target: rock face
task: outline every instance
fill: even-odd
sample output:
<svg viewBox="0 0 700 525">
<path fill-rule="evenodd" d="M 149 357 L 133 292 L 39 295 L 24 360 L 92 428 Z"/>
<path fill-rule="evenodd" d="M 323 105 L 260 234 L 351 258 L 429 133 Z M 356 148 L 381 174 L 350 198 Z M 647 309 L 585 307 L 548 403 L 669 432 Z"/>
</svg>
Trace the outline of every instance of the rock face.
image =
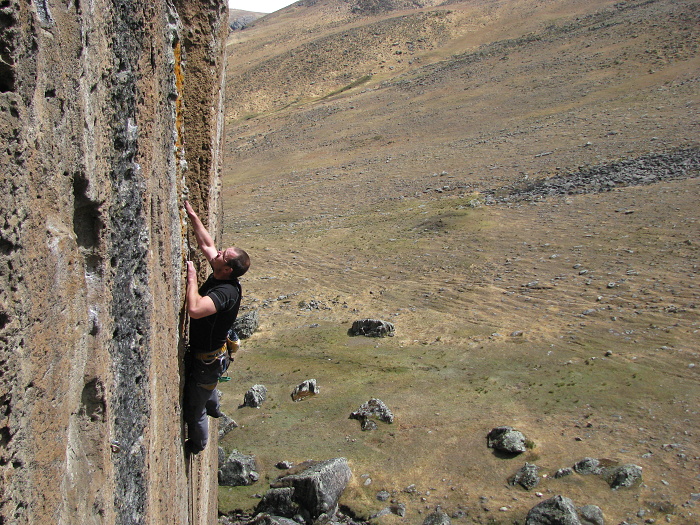
<svg viewBox="0 0 700 525">
<path fill-rule="evenodd" d="M 96 0 L 89 2 L 25 2 L 10 0 L 3 3 L 0 30 L 0 238 L 0 429 L 0 474 L 4 484 L 0 500 L 0 523 L 211 523 L 216 517 L 216 439 L 190 472 L 197 479 L 197 509 L 188 509 L 188 482 L 182 448 L 179 361 L 185 343 L 180 326 L 184 287 L 183 259 L 191 257 L 181 207 L 185 193 L 217 237 L 221 235 L 221 213 L 217 192 L 223 126 L 221 112 L 226 6 L 223 0 L 156 2 L 144 0 Z"/>
</svg>

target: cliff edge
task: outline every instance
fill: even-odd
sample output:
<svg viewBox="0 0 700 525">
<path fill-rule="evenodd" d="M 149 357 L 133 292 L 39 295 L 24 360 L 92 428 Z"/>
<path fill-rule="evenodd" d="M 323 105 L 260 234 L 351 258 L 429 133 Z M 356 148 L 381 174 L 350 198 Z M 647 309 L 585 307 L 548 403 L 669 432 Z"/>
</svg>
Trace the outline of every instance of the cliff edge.
<svg viewBox="0 0 700 525">
<path fill-rule="evenodd" d="M 184 347 L 184 260 L 191 255 L 181 201 L 187 194 L 214 234 L 220 235 L 220 146 L 222 137 L 223 45 L 227 27 L 227 9 L 223 0 L 158 2 L 115 0 L 52 3 L 9 0 L 0 7 L 0 131 L 3 148 L 0 163 L 0 468 L 4 486 L 0 500 L 0 523 L 204 523 L 216 516 L 216 438 L 206 455 L 188 466 L 183 451 L 181 357 Z"/>
</svg>

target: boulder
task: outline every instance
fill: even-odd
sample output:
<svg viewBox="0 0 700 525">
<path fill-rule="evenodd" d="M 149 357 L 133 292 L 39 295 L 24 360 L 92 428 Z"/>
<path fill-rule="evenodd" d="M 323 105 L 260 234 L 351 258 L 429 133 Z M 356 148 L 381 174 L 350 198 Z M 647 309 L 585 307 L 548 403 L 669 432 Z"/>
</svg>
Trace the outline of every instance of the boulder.
<svg viewBox="0 0 700 525">
<path fill-rule="evenodd" d="M 372 417 L 386 423 L 391 424 L 394 420 L 394 416 L 390 409 L 380 400 L 372 397 L 369 401 L 360 406 L 358 410 L 351 413 L 348 419 L 356 419 L 361 422 L 363 431 L 370 430 L 375 430 L 377 426 Z"/>
<path fill-rule="evenodd" d="M 250 338 L 258 328 L 259 324 L 259 317 L 258 310 L 253 310 L 238 317 L 231 328 L 238 334 L 240 339 Z"/>
<path fill-rule="evenodd" d="M 253 520 L 245 522 L 246 525 L 299 525 L 298 522 L 291 519 L 279 516 L 272 515 L 265 513 L 261 513 L 256 516 Z"/>
<path fill-rule="evenodd" d="M 642 478 L 642 467 L 632 464 L 626 464 L 613 469 L 606 475 L 608 482 L 613 490 L 623 487 L 629 487 L 633 485 Z"/>
<path fill-rule="evenodd" d="M 271 488 L 256 508 L 256 512 L 264 512 L 289 518 L 300 516 L 309 524 L 321 524 L 331 520 L 336 513 L 339 499 L 352 476 L 351 471 L 345 458 L 336 458 L 327 461 L 315 463 L 298 473 L 283 476 L 271 484 Z"/>
<path fill-rule="evenodd" d="M 227 434 L 233 429 L 238 427 L 237 423 L 232 419 L 225 414 L 222 413 L 218 423 L 219 427 L 218 434 L 219 439 L 223 438 Z"/>
<path fill-rule="evenodd" d="M 526 438 L 521 432 L 508 426 L 501 426 L 491 430 L 487 436 L 487 446 L 496 450 L 512 454 L 518 454 L 526 451 Z"/>
<path fill-rule="evenodd" d="M 250 485 L 258 481 L 259 477 L 256 466 L 255 456 L 251 455 L 246 455 L 234 450 L 223 463 L 218 471 L 219 485 L 228 486 L 241 486 Z"/>
<path fill-rule="evenodd" d="M 317 394 L 319 392 L 320 388 L 317 386 L 316 379 L 310 379 L 303 382 L 295 388 L 291 395 L 293 401 L 297 402 Z"/>
<path fill-rule="evenodd" d="M 383 337 L 388 336 L 392 337 L 395 333 L 395 328 L 392 323 L 375 319 L 362 319 L 354 322 L 348 333 L 351 336 Z"/>
<path fill-rule="evenodd" d="M 577 462 L 573 467 L 573 469 L 576 473 L 584 475 L 589 474 L 602 474 L 602 468 L 599 460 L 594 458 L 587 457 Z"/>
<path fill-rule="evenodd" d="M 451 525 L 451 520 L 449 516 L 445 512 L 441 510 L 436 510 L 427 516 L 422 525 Z"/>
<path fill-rule="evenodd" d="M 574 473 L 573 469 L 569 467 L 565 467 L 557 470 L 554 475 L 554 479 L 559 479 L 573 474 Z"/>
<path fill-rule="evenodd" d="M 574 503 L 568 498 L 558 495 L 538 504 L 529 511 L 526 518 L 525 525 L 582 525 L 577 513 Z"/>
<path fill-rule="evenodd" d="M 510 484 L 514 486 L 519 485 L 528 490 L 532 489 L 539 484 L 540 479 L 538 475 L 539 467 L 533 464 L 527 463 L 510 479 Z"/>
<path fill-rule="evenodd" d="M 602 511 L 598 506 L 594 505 L 585 505 L 579 509 L 579 514 L 583 524 L 586 525 L 604 525 L 604 517 Z"/>
<path fill-rule="evenodd" d="M 296 516 L 303 516 L 305 523 L 310 517 L 309 513 L 304 511 L 300 504 L 294 500 L 295 490 L 293 487 L 284 487 L 282 488 L 271 488 L 264 494 L 261 500 L 256 507 L 256 513 L 261 513 L 288 518 L 292 518 Z"/>
<path fill-rule="evenodd" d="M 256 384 L 249 389 L 245 394 L 244 399 L 243 406 L 255 408 L 259 408 L 266 399 L 267 391 L 266 387 L 262 385 Z"/>
</svg>

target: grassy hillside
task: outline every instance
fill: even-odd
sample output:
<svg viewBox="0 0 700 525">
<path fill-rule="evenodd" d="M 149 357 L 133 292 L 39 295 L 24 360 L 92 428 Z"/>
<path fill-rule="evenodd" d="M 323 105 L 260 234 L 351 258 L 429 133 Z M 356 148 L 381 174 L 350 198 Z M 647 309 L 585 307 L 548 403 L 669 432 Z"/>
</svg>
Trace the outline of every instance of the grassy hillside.
<svg viewBox="0 0 700 525">
<path fill-rule="evenodd" d="M 698 146 L 699 8 L 691 1 L 452 2 L 418 9 L 363 11 L 361 2 L 321 1 L 299 3 L 261 19 L 229 39 L 225 174 L 226 241 L 247 248 L 255 263 L 244 283 L 247 307 L 260 309 L 261 330 L 247 341 L 224 388 L 224 409 L 242 426 L 224 438 L 223 447 L 256 454 L 264 477 L 256 487 L 220 490 L 221 509 L 251 508 L 276 473 L 275 462 L 347 456 L 355 476 L 343 502 L 364 518 L 386 506 L 374 497 L 383 488 L 407 506 L 406 517 L 384 516 L 382 522 L 419 523 L 438 504 L 460 523 L 514 523 L 546 495 L 563 494 L 581 505 L 598 504 L 610 523 L 638 522 L 637 512 L 676 523 L 694 523 L 684 502 L 700 490 L 698 478 L 698 281 L 697 170 L 691 178 L 590 193 L 487 205 L 486 194 L 507 195 L 511 187 L 628 158 Z M 505 483 L 528 460 L 550 474 L 587 456 L 638 464 L 644 468 L 644 485 L 614 492 L 598 477 L 547 478 L 531 493 Z M 537 445 L 523 457 L 502 460 L 485 447 L 485 434 L 497 424 L 520 428 Z M 395 414 L 396 422 L 365 433 L 348 415 L 371 397 L 381 398 Z M 346 333 L 353 320 L 370 317 L 394 322 L 397 336 L 385 339 L 350 338 Z M 270 396 L 261 409 L 238 408 L 247 389 L 257 382 L 266 385 Z M 321 387 L 320 395 L 297 404 L 289 396 L 295 385 L 313 376 Z M 402 492 L 413 483 L 419 494 Z"/>
</svg>

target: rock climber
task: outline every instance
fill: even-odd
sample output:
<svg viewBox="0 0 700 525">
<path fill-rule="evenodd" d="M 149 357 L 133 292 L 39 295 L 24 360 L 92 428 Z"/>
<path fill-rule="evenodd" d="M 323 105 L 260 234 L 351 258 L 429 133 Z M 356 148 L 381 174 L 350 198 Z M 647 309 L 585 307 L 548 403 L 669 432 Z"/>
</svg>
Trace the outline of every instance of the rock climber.
<svg viewBox="0 0 700 525">
<path fill-rule="evenodd" d="M 211 236 L 188 201 L 185 201 L 185 209 L 191 223 L 198 246 L 211 265 L 212 273 L 202 286 L 198 288 L 197 276 L 193 261 L 187 261 L 186 307 L 190 320 L 189 343 L 185 358 L 184 418 L 188 429 L 188 438 L 184 446 L 188 453 L 197 454 L 205 448 L 208 438 L 208 416 L 217 418 L 221 416 L 217 386 L 219 380 L 229 365 L 231 358 L 227 350 L 227 335 L 238 314 L 242 292 L 238 278 L 246 272 L 250 265 L 250 258 L 244 250 L 236 247 L 229 247 L 222 251 L 217 249 Z"/>
</svg>

